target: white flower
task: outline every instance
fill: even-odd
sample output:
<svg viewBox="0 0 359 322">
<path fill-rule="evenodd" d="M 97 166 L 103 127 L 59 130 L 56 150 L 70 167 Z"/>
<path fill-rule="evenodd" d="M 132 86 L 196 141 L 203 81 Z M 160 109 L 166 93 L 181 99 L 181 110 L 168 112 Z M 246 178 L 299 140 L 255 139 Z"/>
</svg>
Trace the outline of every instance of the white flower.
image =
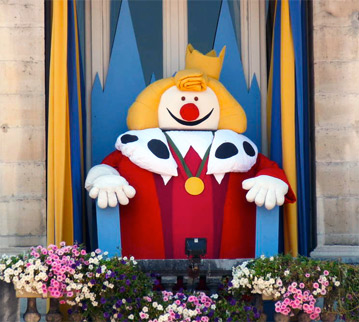
<svg viewBox="0 0 359 322">
<path fill-rule="evenodd" d="M 340 286 L 340 282 L 338 281 L 337 281 L 333 284 L 337 287 Z"/>
<path fill-rule="evenodd" d="M 133 320 L 134 319 L 134 315 L 132 314 L 128 316 L 128 319 Z"/>
</svg>

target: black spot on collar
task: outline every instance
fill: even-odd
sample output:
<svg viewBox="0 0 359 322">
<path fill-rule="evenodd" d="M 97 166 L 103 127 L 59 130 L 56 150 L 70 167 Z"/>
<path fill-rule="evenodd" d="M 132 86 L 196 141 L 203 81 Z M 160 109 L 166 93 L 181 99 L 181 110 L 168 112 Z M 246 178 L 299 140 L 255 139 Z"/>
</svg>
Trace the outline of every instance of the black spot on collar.
<svg viewBox="0 0 359 322">
<path fill-rule="evenodd" d="M 161 140 L 155 139 L 153 139 L 149 141 L 147 145 L 150 151 L 156 156 L 161 159 L 168 159 L 170 155 L 169 151 L 166 145 Z"/>
<path fill-rule="evenodd" d="M 245 151 L 247 155 L 252 157 L 255 156 L 255 151 L 251 144 L 249 142 L 245 141 L 243 143 L 244 152 Z"/>
<path fill-rule="evenodd" d="M 215 157 L 219 159 L 226 159 L 231 157 L 237 154 L 238 152 L 238 150 L 236 146 L 232 143 L 227 142 L 222 144 L 217 148 L 217 149 L 215 153 Z"/>
<path fill-rule="evenodd" d="M 135 135 L 126 134 L 121 137 L 121 141 L 124 145 L 125 144 L 137 141 L 138 139 L 139 138 Z"/>
</svg>

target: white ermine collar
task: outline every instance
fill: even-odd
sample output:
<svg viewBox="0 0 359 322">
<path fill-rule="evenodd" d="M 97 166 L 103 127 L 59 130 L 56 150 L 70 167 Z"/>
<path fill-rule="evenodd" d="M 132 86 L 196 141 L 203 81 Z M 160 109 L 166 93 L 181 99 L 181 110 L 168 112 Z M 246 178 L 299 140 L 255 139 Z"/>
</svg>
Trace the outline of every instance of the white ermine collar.
<svg viewBox="0 0 359 322">
<path fill-rule="evenodd" d="M 208 175 L 214 175 L 218 183 L 221 183 L 225 173 L 234 172 L 248 172 L 256 162 L 258 153 L 257 148 L 253 142 L 246 137 L 230 130 L 219 130 L 213 133 L 210 131 L 168 131 L 166 132 L 172 139 L 184 158 L 191 146 L 198 154 L 202 159 L 208 147 L 212 143 L 208 161 L 207 172 Z M 171 153 L 165 136 L 161 129 L 157 128 L 143 130 L 129 131 L 119 136 L 116 142 L 116 147 L 122 154 L 130 159 L 133 163 L 142 168 L 161 175 L 166 185 L 172 176 L 178 176 L 177 165 Z"/>
</svg>

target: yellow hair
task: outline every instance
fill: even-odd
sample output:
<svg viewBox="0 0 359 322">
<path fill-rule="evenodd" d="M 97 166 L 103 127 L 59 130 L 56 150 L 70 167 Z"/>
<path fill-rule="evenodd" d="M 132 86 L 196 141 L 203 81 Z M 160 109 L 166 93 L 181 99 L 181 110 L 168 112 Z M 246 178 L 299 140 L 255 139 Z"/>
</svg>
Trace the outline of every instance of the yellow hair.
<svg viewBox="0 0 359 322">
<path fill-rule="evenodd" d="M 158 127 L 158 108 L 162 94 L 168 89 L 173 86 L 177 86 L 180 90 L 203 91 L 207 86 L 213 90 L 216 95 L 219 102 L 220 110 L 220 117 L 218 129 L 227 129 L 232 130 L 238 133 L 242 133 L 246 131 L 247 122 L 245 112 L 241 106 L 218 80 L 207 76 L 198 70 L 184 70 L 176 73 L 180 75 L 160 80 L 153 83 L 143 90 L 129 109 L 127 120 L 127 125 L 130 130 L 139 130 Z"/>
</svg>

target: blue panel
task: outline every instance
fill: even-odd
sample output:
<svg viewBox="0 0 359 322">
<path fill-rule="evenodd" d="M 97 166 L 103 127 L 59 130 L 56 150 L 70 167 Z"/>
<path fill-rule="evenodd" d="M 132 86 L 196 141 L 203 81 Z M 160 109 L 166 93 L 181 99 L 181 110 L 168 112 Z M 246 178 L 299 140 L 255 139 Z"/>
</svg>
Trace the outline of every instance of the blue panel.
<svg viewBox="0 0 359 322">
<path fill-rule="evenodd" d="M 154 83 L 156 80 L 155 73 L 152 73 L 150 81 L 150 84 Z"/>
<path fill-rule="evenodd" d="M 193 47 L 203 53 L 206 53 L 212 50 L 215 36 L 218 19 L 219 14 L 221 5 L 221 0 L 202 1 L 194 0 L 188 0 L 188 42 L 195 46 Z"/>
<path fill-rule="evenodd" d="M 273 256 L 278 254 L 278 248 L 279 226 L 279 208 L 277 205 L 273 210 L 269 211 L 263 207 L 257 207 L 256 224 L 256 258 L 262 255 L 269 256 Z"/>
<path fill-rule="evenodd" d="M 119 207 L 117 206 L 113 208 L 111 207 L 104 209 L 99 208 L 96 204 L 97 227 L 98 231 L 98 247 L 103 251 L 108 251 L 110 256 L 118 255 L 121 256 L 121 235 L 120 230 Z"/>
<path fill-rule="evenodd" d="M 216 35 L 214 47 L 217 52 L 219 52 L 225 44 L 227 48 L 221 75 L 220 80 L 242 106 L 246 112 L 248 124 L 247 130 L 245 133 L 257 146 L 260 151 L 261 149 L 261 99 L 258 83 L 256 77 L 253 77 L 250 90 L 248 90 L 242 65 L 240 53 L 237 44 L 236 36 L 234 31 L 229 8 L 228 0 L 223 0 Z"/>
<path fill-rule="evenodd" d="M 281 50 L 281 1 L 277 1 L 275 20 L 274 24 L 273 65 L 272 105 L 271 126 L 270 158 L 274 161 L 278 163 L 281 168 L 282 166 L 282 148 L 281 113 Z"/>
<path fill-rule="evenodd" d="M 74 7 L 75 5 L 73 1 L 69 1 L 68 10 L 68 51 L 67 55 L 68 81 L 69 107 L 70 133 L 71 145 L 70 143 L 71 159 L 72 198 L 73 200 L 73 236 L 75 242 L 83 243 L 83 191 L 82 168 L 82 163 L 83 151 L 81 149 L 80 125 L 84 123 L 82 117 L 80 120 L 79 109 L 79 102 L 77 80 L 78 82 L 77 67 L 77 63 L 80 64 L 81 62 L 77 62 L 76 51 L 78 49 L 78 45 L 76 42 L 75 32 L 77 27 L 75 24 Z"/>
<path fill-rule="evenodd" d="M 136 37 L 136 41 L 138 46 L 144 75 L 147 85 L 153 72 L 155 72 L 158 78 L 162 78 L 163 51 L 162 44 L 162 1 L 154 0 L 131 0 L 129 3 L 130 10 Z M 111 45 L 114 38 L 121 4 L 121 0 L 111 0 Z"/>
<path fill-rule="evenodd" d="M 108 74 L 105 87 L 103 92 L 99 77 L 96 77 L 92 93 L 92 164 L 99 164 L 105 156 L 114 150 L 114 146 L 117 136 L 127 130 L 126 119 L 128 109 L 135 100 L 137 96 L 145 87 L 141 64 L 134 32 L 131 17 L 127 0 L 123 0 L 122 4 L 114 43 L 110 61 Z"/>
<path fill-rule="evenodd" d="M 302 25 L 302 1 L 294 0 L 289 1 L 294 48 L 295 52 L 296 74 L 296 137 L 297 146 L 296 148 L 297 168 L 297 189 L 298 221 L 299 251 L 300 255 L 308 255 L 309 251 L 308 247 L 309 217 L 309 185 L 307 181 L 309 174 L 307 170 L 308 161 L 306 151 L 309 151 L 309 142 L 306 138 L 308 131 L 308 121 L 306 118 L 306 112 L 308 109 L 305 92 L 305 88 L 306 84 L 304 83 L 306 67 L 303 61 L 306 61 L 307 52 L 302 48 L 305 43 L 305 32 Z"/>
</svg>

